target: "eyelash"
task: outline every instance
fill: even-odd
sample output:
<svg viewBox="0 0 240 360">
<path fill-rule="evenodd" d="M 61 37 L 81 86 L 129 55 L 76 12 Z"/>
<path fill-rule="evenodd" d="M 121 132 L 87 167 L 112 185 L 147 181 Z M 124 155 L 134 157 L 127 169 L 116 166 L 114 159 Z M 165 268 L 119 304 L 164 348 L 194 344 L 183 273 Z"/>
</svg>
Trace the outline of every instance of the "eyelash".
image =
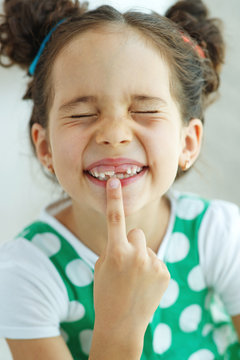
<svg viewBox="0 0 240 360">
<path fill-rule="evenodd" d="M 82 118 L 89 117 L 98 116 L 95 114 L 90 114 L 88 115 L 72 115 L 71 118 Z"/>
<path fill-rule="evenodd" d="M 159 113 L 159 111 L 145 111 L 147 112 L 141 111 L 143 112 L 132 112 L 135 113 L 144 113 L 142 114 L 149 113 Z"/>
<path fill-rule="evenodd" d="M 72 115 L 71 118 L 83 118 L 97 116 L 96 114 L 91 114 L 87 115 Z M 145 112 L 133 112 L 131 113 L 138 114 L 152 114 L 159 113 L 159 111 L 147 111 Z"/>
</svg>

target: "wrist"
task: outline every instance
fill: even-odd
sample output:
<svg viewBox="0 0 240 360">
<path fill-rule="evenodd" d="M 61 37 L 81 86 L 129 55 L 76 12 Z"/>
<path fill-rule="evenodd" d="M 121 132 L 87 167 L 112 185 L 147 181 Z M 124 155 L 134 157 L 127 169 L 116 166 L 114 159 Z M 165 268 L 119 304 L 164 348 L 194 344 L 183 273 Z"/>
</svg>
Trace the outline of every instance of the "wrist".
<svg viewBox="0 0 240 360">
<path fill-rule="evenodd" d="M 135 329 L 132 331 L 127 327 L 121 329 L 118 327 L 115 329 L 108 330 L 102 327 L 94 326 L 91 350 L 89 360 L 103 360 L 101 359 L 108 360 L 121 360 L 125 358 L 129 360 L 139 360 L 141 356 L 143 347 L 144 332 L 138 331 Z"/>
</svg>

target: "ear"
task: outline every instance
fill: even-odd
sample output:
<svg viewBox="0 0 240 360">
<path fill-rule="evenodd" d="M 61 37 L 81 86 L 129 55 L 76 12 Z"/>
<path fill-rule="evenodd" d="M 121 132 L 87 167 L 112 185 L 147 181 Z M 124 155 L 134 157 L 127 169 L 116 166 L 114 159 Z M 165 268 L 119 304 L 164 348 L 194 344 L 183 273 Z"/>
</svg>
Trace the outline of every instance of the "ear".
<svg viewBox="0 0 240 360">
<path fill-rule="evenodd" d="M 48 138 L 47 134 L 47 130 L 43 128 L 40 124 L 36 123 L 34 123 L 31 130 L 31 134 L 33 142 L 35 146 L 36 154 L 39 160 L 45 168 L 46 168 L 50 171 L 53 172 L 52 156 Z"/>
<path fill-rule="evenodd" d="M 197 158 L 200 152 L 202 142 L 203 130 L 203 125 L 200 119 L 195 118 L 191 120 L 190 120 L 189 124 L 183 127 L 182 134 L 182 150 L 179 159 L 179 165 L 182 169 L 183 171 L 188 169 L 189 167 L 193 165 L 193 164 Z"/>
</svg>

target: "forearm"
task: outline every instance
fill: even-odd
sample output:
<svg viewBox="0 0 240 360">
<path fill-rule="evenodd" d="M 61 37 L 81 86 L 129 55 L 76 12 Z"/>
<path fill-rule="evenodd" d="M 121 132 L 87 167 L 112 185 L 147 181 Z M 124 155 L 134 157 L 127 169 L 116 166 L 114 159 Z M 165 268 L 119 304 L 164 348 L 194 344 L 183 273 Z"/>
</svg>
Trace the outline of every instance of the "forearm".
<svg viewBox="0 0 240 360">
<path fill-rule="evenodd" d="M 124 335 L 124 333 L 119 331 L 115 332 L 112 332 L 109 334 L 100 330 L 95 329 L 93 333 L 92 344 L 90 353 L 89 360 L 121 360 L 125 359 L 132 360 L 140 360 L 141 354 L 142 354 L 144 334 L 139 336 L 132 333 L 130 337 L 127 330 Z"/>
</svg>

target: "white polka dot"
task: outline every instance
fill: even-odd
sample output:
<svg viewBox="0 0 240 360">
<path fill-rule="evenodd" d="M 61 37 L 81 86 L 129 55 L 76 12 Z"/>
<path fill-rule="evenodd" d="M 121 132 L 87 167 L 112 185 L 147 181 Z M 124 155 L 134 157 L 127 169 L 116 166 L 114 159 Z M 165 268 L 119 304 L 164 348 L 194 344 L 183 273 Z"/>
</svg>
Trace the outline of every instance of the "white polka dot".
<svg viewBox="0 0 240 360">
<path fill-rule="evenodd" d="M 206 324 L 203 329 L 202 331 L 202 335 L 205 336 L 207 336 L 213 329 L 213 325 L 211 324 Z"/>
<path fill-rule="evenodd" d="M 228 346 L 237 341 L 237 336 L 235 332 L 231 329 L 229 325 L 224 325 L 218 328 L 213 331 L 213 338 L 216 345 L 220 354 L 223 355 Z"/>
<path fill-rule="evenodd" d="M 60 333 L 63 338 L 65 342 L 68 342 L 69 338 L 68 334 L 61 328 L 60 329 Z"/>
<path fill-rule="evenodd" d="M 82 350 L 86 355 L 89 355 L 91 347 L 92 342 L 93 330 L 84 330 L 80 332 L 79 337 L 80 342 Z"/>
<path fill-rule="evenodd" d="M 187 198 L 183 198 L 179 200 L 179 205 L 177 209 L 177 216 L 185 220 L 189 220 L 193 219 L 199 215 L 203 210 L 204 208 L 204 202 L 198 199 Z"/>
<path fill-rule="evenodd" d="M 183 310 L 180 316 L 179 323 L 181 329 L 185 332 L 191 332 L 197 330 L 199 324 L 201 320 L 202 310 L 200 306 L 198 305 L 191 305 L 189 306 Z"/>
<path fill-rule="evenodd" d="M 63 321 L 70 322 L 77 321 L 83 318 L 85 314 L 85 309 L 83 305 L 80 302 L 76 301 L 71 301 L 69 305 L 67 318 Z"/>
<path fill-rule="evenodd" d="M 183 234 L 177 232 L 172 234 L 171 239 L 170 237 L 169 245 L 166 256 L 166 261 L 171 263 L 180 261 L 184 259 L 187 255 L 189 251 L 190 247 L 190 244 L 188 238 Z"/>
<path fill-rule="evenodd" d="M 169 326 L 163 323 L 160 323 L 156 328 L 154 332 L 153 339 L 153 348 L 154 352 L 158 354 L 162 354 L 168 350 L 170 348 L 172 340 L 172 335 L 171 330 Z"/>
<path fill-rule="evenodd" d="M 66 273 L 68 277 L 73 284 L 77 286 L 86 286 L 92 283 L 93 281 L 94 276 L 92 270 L 80 259 L 75 259 L 68 264 L 66 268 Z"/>
<path fill-rule="evenodd" d="M 178 297 L 179 293 L 179 288 L 178 284 L 175 280 L 171 279 L 170 280 L 168 287 L 161 300 L 160 305 L 161 308 L 165 308 L 169 307 L 175 303 Z"/>
<path fill-rule="evenodd" d="M 49 257 L 50 257 L 58 253 L 61 247 L 61 243 L 59 239 L 55 234 L 49 232 L 45 232 L 47 233 L 38 234 L 33 237 L 32 242 L 34 244 L 38 247 Z"/>
<path fill-rule="evenodd" d="M 205 280 L 204 279 L 202 269 L 200 265 L 198 265 L 191 270 L 188 276 L 188 284 L 191 289 L 195 291 L 200 291 L 206 288 Z"/>
<path fill-rule="evenodd" d="M 188 359 L 189 360 L 214 360 L 214 355 L 210 350 L 206 349 L 202 349 L 200 350 L 199 350 L 191 355 Z"/>
</svg>

